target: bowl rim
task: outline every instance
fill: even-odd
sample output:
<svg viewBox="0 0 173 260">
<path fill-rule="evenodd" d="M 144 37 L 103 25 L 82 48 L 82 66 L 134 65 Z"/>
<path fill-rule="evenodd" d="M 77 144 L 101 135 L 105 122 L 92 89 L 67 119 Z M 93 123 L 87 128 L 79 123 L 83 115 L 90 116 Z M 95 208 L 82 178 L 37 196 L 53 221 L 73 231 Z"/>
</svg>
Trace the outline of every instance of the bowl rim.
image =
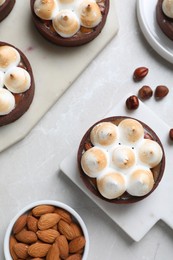
<svg viewBox="0 0 173 260">
<path fill-rule="evenodd" d="M 13 260 L 10 253 L 9 246 L 9 241 L 13 225 L 20 216 L 34 207 L 45 204 L 47 205 L 51 205 L 62 208 L 66 210 L 71 213 L 74 217 L 79 223 L 82 229 L 86 242 L 84 251 L 83 255 L 82 260 L 87 260 L 87 258 L 89 250 L 89 236 L 88 231 L 84 222 L 80 215 L 71 207 L 64 203 L 59 201 L 51 200 L 41 200 L 33 202 L 32 202 L 27 205 L 20 210 L 12 219 L 7 227 L 4 239 L 4 255 L 6 260 Z"/>
</svg>

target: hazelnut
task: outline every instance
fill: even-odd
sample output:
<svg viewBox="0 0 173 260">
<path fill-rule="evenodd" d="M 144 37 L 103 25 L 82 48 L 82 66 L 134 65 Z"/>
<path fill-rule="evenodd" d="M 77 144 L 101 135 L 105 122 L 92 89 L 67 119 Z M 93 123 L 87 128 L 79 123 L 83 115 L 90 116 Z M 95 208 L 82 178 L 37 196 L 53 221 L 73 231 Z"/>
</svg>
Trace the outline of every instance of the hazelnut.
<svg viewBox="0 0 173 260">
<path fill-rule="evenodd" d="M 151 89 L 152 88 L 146 85 L 145 85 L 143 86 L 139 89 L 138 94 L 139 98 L 145 100 L 149 99 L 153 94 L 153 90 Z"/>
<path fill-rule="evenodd" d="M 161 99 L 165 97 L 169 92 L 169 90 L 166 86 L 162 85 L 160 85 L 156 87 L 155 92 L 154 94 L 156 99 Z"/>
<path fill-rule="evenodd" d="M 133 95 L 131 96 L 128 98 L 127 98 L 126 102 L 126 106 L 129 110 L 133 110 L 138 108 L 139 104 L 139 101 L 137 96 Z"/>
<path fill-rule="evenodd" d="M 173 142 L 173 127 L 171 130 L 170 128 L 169 135 L 170 140 L 172 140 Z"/>
<path fill-rule="evenodd" d="M 139 81 L 143 79 L 148 73 L 149 69 L 148 71 L 148 68 L 144 67 L 140 67 L 136 68 L 133 74 L 133 78 L 135 81 Z"/>
</svg>

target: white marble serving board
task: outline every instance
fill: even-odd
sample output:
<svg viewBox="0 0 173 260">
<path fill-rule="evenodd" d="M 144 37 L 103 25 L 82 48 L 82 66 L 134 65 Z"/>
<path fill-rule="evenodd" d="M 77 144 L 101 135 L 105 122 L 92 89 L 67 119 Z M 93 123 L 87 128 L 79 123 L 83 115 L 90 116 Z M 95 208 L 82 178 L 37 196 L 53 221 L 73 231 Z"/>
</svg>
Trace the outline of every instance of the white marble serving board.
<svg viewBox="0 0 173 260">
<path fill-rule="evenodd" d="M 123 97 L 125 98 L 117 105 L 111 109 L 111 110 L 105 117 L 118 115 L 131 116 L 140 120 L 144 122 L 150 126 L 158 135 L 163 145 L 165 151 L 166 159 L 166 166 L 164 175 L 158 187 L 150 196 L 139 202 L 133 204 L 127 205 L 118 205 L 106 202 L 91 194 L 83 183 L 80 177 L 78 172 L 77 161 L 77 148 L 63 160 L 60 166 L 63 173 L 73 182 L 102 209 L 105 213 L 127 233 L 133 240 L 138 241 L 154 226 L 157 221 L 162 220 L 166 223 L 173 229 L 173 191 L 172 187 L 173 179 L 172 168 L 173 148 L 172 150 L 173 145 L 169 141 L 168 134 L 170 128 L 151 110 L 147 107 L 144 103 L 140 102 L 140 106 L 137 110 L 130 112 L 125 108 L 125 101 L 127 97 Z"/>
<path fill-rule="evenodd" d="M 46 40 L 38 33 L 33 24 L 30 9 L 30 1 L 17 0 L 14 8 L 8 17 L 0 23 L 0 41 L 4 41 L 12 44 L 23 51 L 28 58 L 32 66 L 35 79 L 36 87 L 35 96 L 32 104 L 27 112 L 19 119 L 15 122 L 9 125 L 0 128 L 0 152 L 2 151 L 11 145 L 25 137 L 32 128 L 48 110 L 71 85 L 73 81 L 77 78 L 88 65 L 116 34 L 118 31 L 118 23 L 116 11 L 115 1 L 110 1 L 110 9 L 106 24 L 100 35 L 94 40 L 88 44 L 77 48 L 65 48 L 54 45 Z"/>
</svg>

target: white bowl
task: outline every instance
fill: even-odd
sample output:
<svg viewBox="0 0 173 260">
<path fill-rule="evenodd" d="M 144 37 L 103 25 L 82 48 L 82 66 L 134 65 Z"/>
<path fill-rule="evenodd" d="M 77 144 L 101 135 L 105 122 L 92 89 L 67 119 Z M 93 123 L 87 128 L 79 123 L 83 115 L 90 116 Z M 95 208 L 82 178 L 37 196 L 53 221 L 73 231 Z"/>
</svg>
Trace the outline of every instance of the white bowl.
<svg viewBox="0 0 173 260">
<path fill-rule="evenodd" d="M 13 260 L 10 253 L 9 246 L 9 241 L 13 226 L 17 219 L 26 212 L 39 205 L 44 205 L 42 204 L 51 205 L 67 210 L 70 214 L 71 213 L 74 218 L 76 219 L 80 226 L 83 232 L 86 242 L 83 255 L 82 260 L 87 260 L 87 258 L 89 250 L 89 237 L 88 232 L 86 226 L 84 222 L 80 216 L 74 209 L 67 205 L 61 202 L 52 200 L 40 200 L 42 201 L 37 201 L 32 203 L 28 205 L 18 212 L 14 218 L 11 221 L 7 228 L 4 240 L 4 251 L 5 259 L 8 260 Z"/>
</svg>

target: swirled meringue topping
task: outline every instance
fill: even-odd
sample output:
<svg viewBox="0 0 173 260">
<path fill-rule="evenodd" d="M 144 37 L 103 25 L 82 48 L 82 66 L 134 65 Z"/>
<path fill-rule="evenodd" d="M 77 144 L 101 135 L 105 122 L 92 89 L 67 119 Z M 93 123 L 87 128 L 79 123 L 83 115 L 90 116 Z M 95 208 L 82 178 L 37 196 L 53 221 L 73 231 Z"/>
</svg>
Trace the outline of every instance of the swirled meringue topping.
<svg viewBox="0 0 173 260">
<path fill-rule="evenodd" d="M 135 196 L 143 196 L 149 193 L 152 189 L 154 184 L 154 180 L 152 172 L 148 169 L 142 169 L 142 168 L 134 171 L 130 176 L 128 181 L 127 192 L 132 195 Z"/>
<path fill-rule="evenodd" d="M 120 139 L 123 143 L 124 144 L 134 144 L 136 143 L 144 137 L 144 131 L 143 127 L 137 120 L 131 119 L 123 119 L 118 126 L 118 128 L 120 132 Z"/>
<path fill-rule="evenodd" d="M 165 15 L 170 18 L 173 18 L 173 0 L 164 0 L 162 4 L 162 9 Z"/>
<path fill-rule="evenodd" d="M 4 85 L 4 74 L 1 70 L 0 72 L 0 87 L 1 89 Z"/>
<path fill-rule="evenodd" d="M 134 152 L 131 147 L 130 147 L 123 145 L 119 145 L 121 146 L 117 146 L 113 151 L 112 156 L 112 161 L 115 167 L 120 168 L 118 169 L 124 170 L 128 169 L 135 165 L 136 161 L 135 153 Z"/>
<path fill-rule="evenodd" d="M 49 20 L 51 20 L 55 15 L 57 7 L 57 1 L 55 0 L 36 0 L 34 4 L 34 11 L 36 15 L 42 19 Z"/>
<path fill-rule="evenodd" d="M 97 179 L 97 187 L 99 191 L 102 195 L 104 197 L 108 199 L 112 199 L 116 198 L 120 196 L 125 192 L 126 188 L 126 182 L 124 177 L 120 174 L 116 172 L 112 171 L 112 173 L 110 170 L 110 172 L 98 178 Z"/>
<path fill-rule="evenodd" d="M 113 144 L 117 139 L 117 134 L 118 136 L 117 130 L 117 126 L 114 124 L 110 122 L 103 122 L 99 124 L 98 124 L 91 130 L 90 137 L 92 144 L 97 145 L 108 146 Z"/>
<path fill-rule="evenodd" d="M 84 0 L 80 5 L 78 10 L 81 23 L 81 25 L 82 25 L 87 28 L 93 28 L 98 25 L 101 21 L 102 19 L 102 15 L 99 7 L 97 3 L 93 0 Z"/>
<path fill-rule="evenodd" d="M 133 196 L 143 196 L 150 192 L 154 184 L 154 176 L 152 169 L 160 163 L 163 157 L 163 151 L 161 146 L 154 140 L 144 138 L 144 126 L 138 121 L 131 118 L 126 118 L 119 121 L 121 122 L 116 124 L 113 122 L 100 122 L 92 127 L 90 132 L 89 141 L 92 143 L 93 147 L 83 151 L 81 162 L 81 166 L 85 174 L 92 178 L 96 178 L 96 184 L 99 185 L 98 189 L 103 197 L 113 199 L 117 198 L 121 193 L 126 191 Z M 120 184 L 117 184 L 119 180 Z M 110 193 L 108 192 L 110 187 Z M 117 190 L 117 193 L 114 191 Z"/>
<path fill-rule="evenodd" d="M 107 155 L 105 151 L 99 148 L 93 147 L 87 151 L 82 155 L 81 164 L 83 170 L 89 177 L 93 177 L 94 178 L 102 171 L 106 168 L 108 164 L 108 160 Z"/>
<path fill-rule="evenodd" d="M 66 9 L 65 9 L 63 10 L 62 10 L 56 15 L 52 21 L 53 26 L 56 32 L 61 36 L 65 38 L 68 38 L 72 36 L 78 31 L 80 27 L 80 23 L 78 18 L 76 14 L 70 10 Z"/>
<path fill-rule="evenodd" d="M 9 113 L 14 109 L 15 105 L 15 99 L 12 93 L 9 91 L 3 88 L 0 88 L 0 116 L 3 115 L 5 115 Z"/>
<path fill-rule="evenodd" d="M 20 60 L 20 55 L 18 51 L 14 48 L 10 46 L 4 45 L 5 46 L 0 46 L 0 71 L 2 71 L 6 72 L 7 70 L 13 66 L 17 66 L 19 64 Z"/>
<path fill-rule="evenodd" d="M 30 88 L 31 83 L 31 79 L 30 75 L 25 69 L 18 67 L 14 67 L 10 69 L 6 72 L 4 79 L 4 83 L 7 89 L 14 93 L 20 93 L 24 92 Z"/>
<path fill-rule="evenodd" d="M 142 143 L 140 147 L 138 152 L 139 158 L 141 161 L 143 163 L 151 168 L 152 168 L 159 164 L 162 158 L 163 154 L 162 150 L 160 146 L 157 142 L 154 141 L 149 139 L 145 139 Z"/>
<path fill-rule="evenodd" d="M 0 6 L 2 6 L 5 2 L 7 0 L 0 0 Z"/>
</svg>

